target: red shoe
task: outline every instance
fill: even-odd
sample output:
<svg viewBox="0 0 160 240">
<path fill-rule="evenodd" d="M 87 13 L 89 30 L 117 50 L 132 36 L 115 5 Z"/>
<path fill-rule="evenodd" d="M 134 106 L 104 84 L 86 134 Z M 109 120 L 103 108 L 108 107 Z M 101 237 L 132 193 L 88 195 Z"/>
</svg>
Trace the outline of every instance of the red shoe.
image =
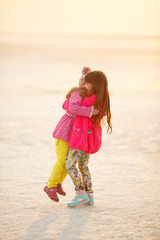
<svg viewBox="0 0 160 240">
<path fill-rule="evenodd" d="M 58 183 L 57 186 L 57 193 L 63 196 L 66 196 L 66 193 L 64 192 L 60 183 Z"/>
<path fill-rule="evenodd" d="M 57 192 L 56 193 L 57 189 L 56 187 L 50 188 L 49 189 L 46 185 L 44 188 L 44 190 L 50 199 L 56 202 L 59 202 L 59 197 L 58 199 Z"/>
</svg>

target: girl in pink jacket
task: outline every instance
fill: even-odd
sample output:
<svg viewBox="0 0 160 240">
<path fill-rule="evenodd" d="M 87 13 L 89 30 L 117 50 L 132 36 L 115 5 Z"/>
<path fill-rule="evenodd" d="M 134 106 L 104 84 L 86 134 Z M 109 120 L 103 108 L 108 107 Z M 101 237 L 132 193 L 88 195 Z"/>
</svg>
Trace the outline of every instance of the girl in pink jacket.
<svg viewBox="0 0 160 240">
<path fill-rule="evenodd" d="M 88 166 L 88 162 L 90 155 L 96 152 L 100 149 L 102 136 L 101 121 L 105 123 L 106 122 L 108 126 L 107 129 L 107 133 L 112 131 L 111 119 L 110 102 L 110 98 L 108 88 L 108 82 L 106 77 L 104 73 L 100 71 L 93 71 L 86 74 L 84 79 L 85 81 L 85 86 L 88 92 L 87 96 L 82 102 L 81 106 L 94 106 L 99 109 L 99 113 L 89 118 L 85 116 L 76 116 L 74 121 L 70 135 L 69 142 L 69 149 L 68 156 L 66 160 L 66 168 L 73 182 L 76 191 L 76 195 L 72 202 L 68 203 L 68 207 L 75 207 L 86 203 L 93 204 L 93 192 L 92 188 L 91 175 Z M 76 167 L 77 161 L 79 170 Z"/>
</svg>

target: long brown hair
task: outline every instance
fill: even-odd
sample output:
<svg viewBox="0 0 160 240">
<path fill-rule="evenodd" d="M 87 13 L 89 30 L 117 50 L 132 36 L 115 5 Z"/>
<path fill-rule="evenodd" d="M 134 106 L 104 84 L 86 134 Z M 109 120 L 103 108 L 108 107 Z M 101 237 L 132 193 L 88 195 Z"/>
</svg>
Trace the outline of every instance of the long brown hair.
<svg viewBox="0 0 160 240">
<path fill-rule="evenodd" d="M 89 83 L 92 85 L 92 89 L 89 95 L 96 94 L 96 102 L 95 107 L 99 109 L 99 114 L 95 115 L 94 116 L 94 121 L 96 124 L 97 120 L 101 121 L 102 119 L 102 123 L 105 124 L 107 123 L 107 133 L 112 132 L 111 116 L 110 103 L 110 98 L 108 88 L 108 81 L 106 75 L 101 71 L 91 71 L 85 75 L 85 82 Z"/>
</svg>

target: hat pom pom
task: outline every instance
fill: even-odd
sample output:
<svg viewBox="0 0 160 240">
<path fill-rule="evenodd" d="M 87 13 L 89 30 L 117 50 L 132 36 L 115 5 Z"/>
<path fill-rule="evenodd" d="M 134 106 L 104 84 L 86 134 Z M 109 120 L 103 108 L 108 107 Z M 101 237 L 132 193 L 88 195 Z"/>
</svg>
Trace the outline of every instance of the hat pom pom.
<svg viewBox="0 0 160 240">
<path fill-rule="evenodd" d="M 88 66 L 85 66 L 84 68 L 83 66 L 82 73 L 84 75 L 91 71 L 91 70 Z"/>
<path fill-rule="evenodd" d="M 87 73 L 91 71 L 91 70 L 88 66 L 84 66 L 86 67 L 83 67 L 82 72 L 82 76 L 80 77 L 79 84 L 80 87 L 83 87 L 85 83 L 84 81 L 84 77 Z"/>
</svg>

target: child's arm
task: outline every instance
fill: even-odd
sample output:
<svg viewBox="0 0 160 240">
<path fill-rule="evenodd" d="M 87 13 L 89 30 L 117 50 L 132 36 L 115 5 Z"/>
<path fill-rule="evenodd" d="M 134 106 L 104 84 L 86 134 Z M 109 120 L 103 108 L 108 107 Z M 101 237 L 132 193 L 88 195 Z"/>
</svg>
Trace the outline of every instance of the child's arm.
<svg viewBox="0 0 160 240">
<path fill-rule="evenodd" d="M 62 108 L 68 112 L 69 112 L 68 107 L 69 109 L 69 100 L 65 100 L 62 106 Z"/>
<path fill-rule="evenodd" d="M 64 103 L 62 107 L 64 108 L 62 109 L 64 109 L 71 114 L 76 115 L 84 116 L 89 117 L 91 117 L 93 113 L 93 108 L 95 107 L 91 106 L 87 107 L 85 106 L 81 106 L 82 101 L 82 97 L 79 94 L 79 92 L 73 92 L 71 96 L 69 102 L 67 99 Z"/>
</svg>

